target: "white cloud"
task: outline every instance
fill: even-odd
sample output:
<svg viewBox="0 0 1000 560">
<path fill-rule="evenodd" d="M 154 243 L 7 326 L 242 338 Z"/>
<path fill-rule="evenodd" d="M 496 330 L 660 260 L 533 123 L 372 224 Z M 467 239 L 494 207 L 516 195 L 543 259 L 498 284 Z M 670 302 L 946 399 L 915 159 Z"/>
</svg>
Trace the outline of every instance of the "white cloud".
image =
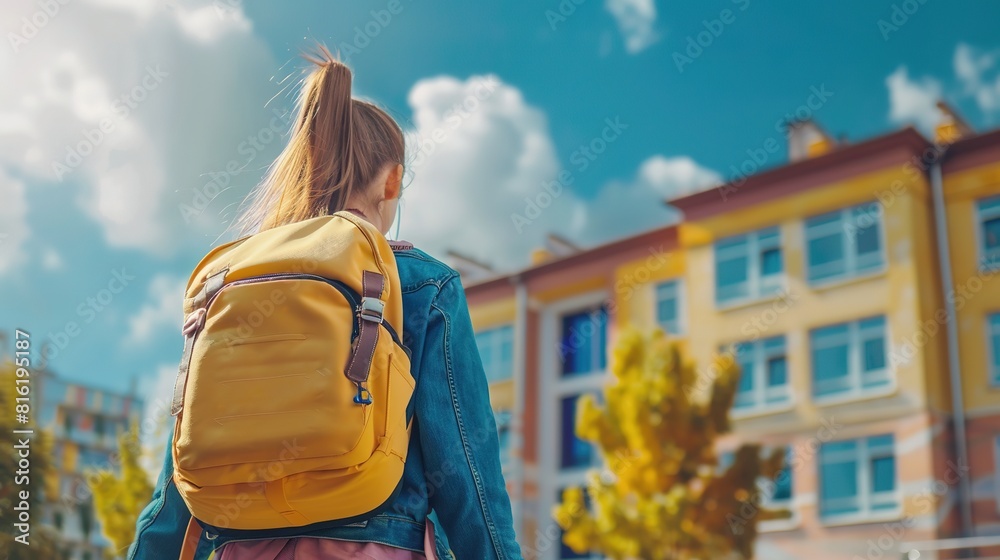
<svg viewBox="0 0 1000 560">
<path fill-rule="evenodd" d="M 160 328 L 170 329 L 175 333 L 179 333 L 182 322 L 182 302 L 187 279 L 160 274 L 152 279 L 148 287 L 147 302 L 140 310 L 129 319 L 129 332 L 126 340 L 130 343 L 144 343 L 150 341 Z"/>
<path fill-rule="evenodd" d="M 901 66 L 886 78 L 886 84 L 889 91 L 890 111 L 889 120 L 897 124 L 913 124 L 925 134 L 933 135 L 933 129 L 942 116 L 935 104 L 942 99 L 942 84 L 933 78 L 925 77 L 919 80 L 912 80 L 909 76 L 906 66 Z"/>
<path fill-rule="evenodd" d="M 633 181 L 608 183 L 593 197 L 581 197 L 573 190 L 586 179 L 586 171 L 564 170 L 572 180 L 560 189 L 553 183 L 561 172 L 544 113 L 526 102 L 518 89 L 492 76 L 474 76 L 464 81 L 446 76 L 420 80 L 410 91 L 409 100 L 414 116 L 414 128 L 407 131 L 413 181 L 404 192 L 400 236 L 437 255 L 450 248 L 504 270 L 525 265 L 530 250 L 542 245 L 547 234 L 553 232 L 584 243 L 595 243 L 662 225 L 676 216 L 662 201 L 718 182 L 720 177 L 686 157 L 653 156 L 641 164 Z M 515 224 L 514 213 L 528 219 L 528 223 Z"/>
<path fill-rule="evenodd" d="M 143 451 L 140 464 L 148 473 L 150 480 L 156 480 L 162 467 L 171 423 L 170 407 L 177 370 L 177 364 L 161 364 L 153 373 L 141 377 L 138 390 L 143 400 L 143 416 L 140 426 L 140 440 Z"/>
<path fill-rule="evenodd" d="M 64 267 L 64 263 L 62 257 L 54 248 L 48 247 L 42 251 L 41 258 L 41 263 L 43 268 L 50 271 L 55 271 L 60 270 Z"/>
<path fill-rule="evenodd" d="M 413 181 L 404 191 L 401 215 L 401 236 L 438 255 L 446 249 L 456 249 L 489 262 L 510 263 L 522 260 L 530 249 L 540 244 L 548 230 L 544 225 L 568 224 L 572 216 L 570 196 L 560 199 L 543 211 L 538 223 L 518 235 L 510 218 L 512 213 L 524 211 L 524 198 L 540 193 L 542 183 L 556 176 L 558 166 L 545 115 L 525 102 L 519 90 L 500 81 L 494 76 L 474 76 L 464 81 L 447 76 L 419 80 L 410 90 L 408 100 L 413 112 L 413 129 L 406 131 Z"/>
<path fill-rule="evenodd" d="M 34 3 L 6 3 L 0 6 L 0 29 L 11 30 L 18 36 L 0 51 L 0 73 L 19 76 L 15 87 L 0 88 L 0 168 L 12 170 L 33 188 L 62 189 L 101 228 L 107 244 L 168 255 L 189 243 L 205 244 L 199 234 L 220 229 L 218 219 L 185 224 L 178 210 L 179 204 L 192 201 L 191 190 L 206 183 L 198 174 L 220 169 L 235 156 L 242 132 L 255 125 L 246 115 L 259 115 L 258 120 L 271 118 L 262 105 L 276 87 L 268 81 L 275 66 L 265 43 L 250 32 L 252 28 L 239 3 L 226 2 L 158 0 L 83 0 L 60 8 L 36 29 L 25 28 L 24 20 L 42 9 Z"/>
<path fill-rule="evenodd" d="M 692 159 L 686 156 L 668 158 L 661 155 L 654 155 L 641 164 L 635 178 L 628 182 L 612 182 L 604 186 L 594 200 L 588 201 L 587 223 L 576 239 L 588 243 L 598 243 L 656 227 L 675 221 L 679 218 L 679 212 L 665 204 L 665 200 L 681 196 L 718 185 L 723 181 L 718 173 L 699 165 Z"/>
<path fill-rule="evenodd" d="M 985 113 L 990 114 L 1000 111 L 1000 72 L 997 72 L 996 64 L 998 60 L 998 53 L 983 52 L 964 43 L 960 43 L 957 47 L 953 59 L 954 71 L 963 88 L 963 94 L 973 97 L 980 109 Z M 987 76 L 992 73 L 992 77 Z"/>
<path fill-rule="evenodd" d="M 625 39 L 626 50 L 633 54 L 640 52 L 658 41 L 659 37 L 655 27 L 657 16 L 656 7 L 653 0 L 606 0 L 605 7 L 616 19 L 619 29 Z"/>
<path fill-rule="evenodd" d="M 0 198 L 3 202 L 0 206 L 0 276 L 15 269 L 26 261 L 25 245 L 30 236 L 27 221 L 27 206 L 25 186 L 22 182 L 7 175 L 0 166 Z"/>
</svg>

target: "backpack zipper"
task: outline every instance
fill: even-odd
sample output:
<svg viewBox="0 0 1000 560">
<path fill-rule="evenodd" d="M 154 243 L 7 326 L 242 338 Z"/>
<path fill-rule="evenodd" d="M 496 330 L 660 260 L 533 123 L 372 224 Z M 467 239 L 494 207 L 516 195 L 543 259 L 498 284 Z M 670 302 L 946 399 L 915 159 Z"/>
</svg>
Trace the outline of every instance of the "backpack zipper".
<svg viewBox="0 0 1000 560">
<path fill-rule="evenodd" d="M 272 273 L 253 276 L 227 283 L 208 299 L 204 307 L 206 310 L 218 295 L 231 286 L 233 286 L 279 280 L 304 280 L 321 281 L 335 288 L 349 301 L 353 308 L 355 316 L 359 315 L 361 303 L 361 296 L 348 285 L 340 281 L 313 274 L 303 273 Z M 382 325 L 390 335 L 395 344 L 404 350 L 409 358 L 411 352 L 401 341 L 393 327 L 388 322 L 382 321 Z M 352 331 L 352 339 L 357 335 L 358 325 L 356 321 Z"/>
</svg>

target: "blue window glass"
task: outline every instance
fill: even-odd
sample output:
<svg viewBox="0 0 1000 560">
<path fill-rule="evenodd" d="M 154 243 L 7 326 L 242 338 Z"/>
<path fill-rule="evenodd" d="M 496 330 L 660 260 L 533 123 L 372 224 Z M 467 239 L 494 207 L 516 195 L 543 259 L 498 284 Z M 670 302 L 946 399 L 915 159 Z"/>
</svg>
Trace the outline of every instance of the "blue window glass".
<svg viewBox="0 0 1000 560">
<path fill-rule="evenodd" d="M 496 382 L 510 379 L 513 375 L 513 326 L 507 325 L 500 327 L 482 331 L 476 333 L 476 340 L 482 362 L 489 381 Z"/>
<path fill-rule="evenodd" d="M 682 332 L 681 303 L 681 289 L 679 280 L 671 280 L 662 283 L 656 288 L 657 311 L 657 321 L 664 331 L 670 334 L 679 334 Z"/>
<path fill-rule="evenodd" d="M 562 376 L 601 372 L 605 369 L 607 358 L 607 311 L 603 305 L 598 308 L 565 315 L 562 319 L 561 332 L 560 354 L 562 361 Z"/>
<path fill-rule="evenodd" d="M 880 268 L 884 263 L 884 249 L 881 243 L 883 210 L 878 203 L 867 203 L 812 217 L 805 221 L 805 230 L 807 245 L 808 279 L 813 282 L 849 277 Z"/>
<path fill-rule="evenodd" d="M 782 468 L 773 480 L 774 488 L 770 498 L 770 502 L 787 502 L 792 498 L 793 482 L 792 457 L 792 453 L 791 448 L 786 448 L 786 455 L 784 464 Z"/>
<path fill-rule="evenodd" d="M 1000 312 L 989 316 L 989 323 L 992 360 L 992 377 L 994 384 L 1000 384 Z"/>
<path fill-rule="evenodd" d="M 787 360 L 785 356 L 776 356 L 768 360 L 768 387 L 784 386 L 787 382 Z"/>
<path fill-rule="evenodd" d="M 978 210 L 978 224 L 979 230 L 981 267 L 986 268 L 995 268 L 1000 267 L 1000 195 L 980 200 L 977 204 Z"/>
<path fill-rule="evenodd" d="M 574 395 L 561 398 L 561 463 L 561 468 L 571 468 L 587 466 L 591 465 L 594 457 L 594 451 L 591 444 L 579 439 L 575 434 L 576 418 L 576 408 L 579 395 Z"/>
<path fill-rule="evenodd" d="M 779 274 L 782 270 L 781 253 L 780 249 L 773 248 L 762 251 L 761 260 L 762 264 L 761 266 L 763 275 Z"/>
<path fill-rule="evenodd" d="M 886 325 L 884 315 L 849 323 L 834 325 L 813 330 L 810 335 L 813 375 L 813 392 L 815 396 L 823 396 L 860 391 L 866 389 L 884 386 L 890 383 L 891 379 L 887 362 Z"/>
<path fill-rule="evenodd" d="M 857 512 L 859 508 L 858 501 L 858 454 L 856 441 L 848 441 L 822 444 L 820 456 L 821 500 L 821 513 L 825 516 Z"/>
<path fill-rule="evenodd" d="M 894 446 L 894 437 L 890 434 L 854 440 L 826 443 L 821 446 L 820 457 L 821 515 L 826 518 L 847 514 L 862 515 L 897 508 L 899 503 L 896 493 L 896 466 Z"/>
<path fill-rule="evenodd" d="M 501 463 L 505 465 L 509 462 L 510 458 L 511 438 L 511 413 L 507 410 L 501 410 L 494 413 L 497 427 L 500 451 L 500 455 Z"/>
<path fill-rule="evenodd" d="M 734 353 L 734 357 L 741 370 L 734 407 L 738 409 L 751 409 L 784 402 L 789 400 L 786 354 L 784 335 L 755 341 L 735 344 L 728 350 Z"/>
<path fill-rule="evenodd" d="M 758 298 L 775 293 L 781 288 L 783 267 L 780 231 L 778 227 L 772 227 L 719 240 L 714 247 L 716 274 L 715 282 L 717 303 L 725 303 L 747 298 Z"/>
</svg>

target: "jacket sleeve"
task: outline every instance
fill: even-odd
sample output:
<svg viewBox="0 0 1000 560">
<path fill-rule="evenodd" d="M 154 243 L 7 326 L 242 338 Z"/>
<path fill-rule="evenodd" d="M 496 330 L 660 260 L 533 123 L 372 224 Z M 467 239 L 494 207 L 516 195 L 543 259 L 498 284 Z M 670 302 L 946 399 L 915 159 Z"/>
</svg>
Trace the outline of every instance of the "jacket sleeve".
<svg viewBox="0 0 1000 560">
<path fill-rule="evenodd" d="M 518 560 L 522 558 L 515 536 L 510 502 L 501 469 L 497 429 L 490 403 L 487 378 L 478 351 L 464 291 L 456 276 L 445 282 L 431 305 L 415 398 L 419 440 L 427 474 L 429 501 L 456 556 L 461 559 Z"/>
<path fill-rule="evenodd" d="M 168 438 L 164 462 L 151 501 L 139 515 L 136 526 L 136 536 L 128 551 L 127 560 L 175 560 L 179 557 L 186 531 L 191 515 L 172 481 L 173 469 L 170 445 L 173 429 L 171 428 Z M 208 552 L 200 544 L 195 558 L 204 558 Z"/>
</svg>

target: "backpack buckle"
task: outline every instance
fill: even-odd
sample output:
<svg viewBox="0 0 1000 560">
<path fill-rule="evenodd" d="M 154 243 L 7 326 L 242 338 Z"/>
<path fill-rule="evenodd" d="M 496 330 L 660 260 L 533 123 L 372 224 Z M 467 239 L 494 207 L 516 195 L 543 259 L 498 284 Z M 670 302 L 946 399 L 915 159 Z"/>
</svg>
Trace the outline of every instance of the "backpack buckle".
<svg viewBox="0 0 1000 560">
<path fill-rule="evenodd" d="M 377 298 L 367 297 L 362 297 L 359 309 L 359 314 L 362 319 L 382 324 L 385 302 Z"/>
<path fill-rule="evenodd" d="M 372 397 L 370 392 L 362 383 L 357 383 L 357 393 L 353 399 L 356 404 L 372 404 Z"/>
</svg>

